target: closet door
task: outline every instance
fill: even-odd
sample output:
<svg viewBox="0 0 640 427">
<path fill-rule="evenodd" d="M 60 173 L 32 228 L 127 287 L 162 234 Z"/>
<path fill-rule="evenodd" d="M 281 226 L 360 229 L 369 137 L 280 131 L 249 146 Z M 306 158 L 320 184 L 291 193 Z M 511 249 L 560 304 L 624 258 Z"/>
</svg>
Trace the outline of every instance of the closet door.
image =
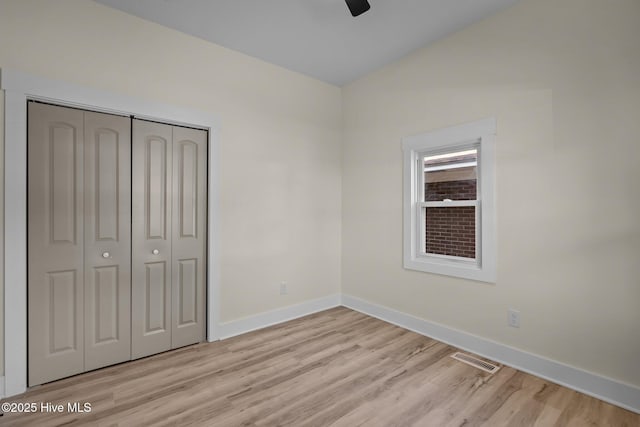
<svg viewBox="0 0 640 427">
<path fill-rule="evenodd" d="M 79 373 L 84 370 L 84 363 L 83 222 L 83 111 L 30 102 L 28 106 L 28 328 L 29 357 L 28 384 L 32 386 Z"/>
<path fill-rule="evenodd" d="M 172 126 L 134 119 L 132 125 L 133 129 L 132 154 L 132 249 L 132 358 L 138 358 L 171 349 L 171 288 L 172 274 L 171 239 L 172 145 Z"/>
<path fill-rule="evenodd" d="M 199 342 L 204 339 L 205 309 L 206 222 L 207 190 L 206 185 L 207 131 L 173 127 L 173 167 L 172 264 L 172 286 L 173 290 L 172 305 L 172 332 L 171 347 L 175 348 Z"/>
<path fill-rule="evenodd" d="M 84 186 L 85 208 L 84 224 L 85 348 L 85 371 L 129 360 L 131 356 L 130 284 L 131 244 L 131 195 L 130 118 L 90 112 L 85 112 L 84 128 L 85 174 Z"/>
</svg>

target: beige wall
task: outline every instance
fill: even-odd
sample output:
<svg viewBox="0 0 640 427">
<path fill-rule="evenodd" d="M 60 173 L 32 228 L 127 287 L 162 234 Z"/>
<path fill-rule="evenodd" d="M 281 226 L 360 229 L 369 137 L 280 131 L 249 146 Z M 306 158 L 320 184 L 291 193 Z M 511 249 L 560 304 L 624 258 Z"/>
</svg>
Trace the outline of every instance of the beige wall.
<svg viewBox="0 0 640 427">
<path fill-rule="evenodd" d="M 340 89 L 83 0 L 0 0 L 0 66 L 100 89 L 212 112 L 220 118 L 220 194 L 222 321 L 228 321 L 340 291 L 340 280 L 345 293 L 620 380 L 640 387 L 638 326 L 640 322 L 639 210 L 640 154 L 640 56 L 636 45 L 640 37 L 640 3 L 636 0 L 525 0 L 502 13 L 443 40 L 350 85 Z M 498 282 L 492 285 L 402 270 L 402 191 L 400 139 L 404 136 L 491 116 L 497 117 Z M 521 310 L 521 329 L 506 327 L 506 309 Z M 288 281 L 290 295 L 278 296 L 278 284 Z M 342 119 L 345 125 L 341 152 Z"/>
<path fill-rule="evenodd" d="M 640 387 L 640 261 L 640 115 L 640 3 L 636 0 L 524 0 L 506 11 L 440 41 L 347 86 L 343 91 L 344 132 L 343 163 L 343 292 L 382 305 L 631 384 Z M 402 269 L 402 174 L 401 137 L 492 116 L 497 118 L 497 177 L 498 283 L 486 284 Z M 508 307 L 521 311 L 521 329 L 506 326 Z"/>
<path fill-rule="evenodd" d="M 0 0 L 0 66 L 103 90 L 210 112 L 220 119 L 220 178 L 221 318 L 224 322 L 339 292 L 340 271 L 341 169 L 341 89 L 139 19 L 86 0 Z M 280 281 L 288 282 L 289 295 L 279 296 Z"/>
</svg>

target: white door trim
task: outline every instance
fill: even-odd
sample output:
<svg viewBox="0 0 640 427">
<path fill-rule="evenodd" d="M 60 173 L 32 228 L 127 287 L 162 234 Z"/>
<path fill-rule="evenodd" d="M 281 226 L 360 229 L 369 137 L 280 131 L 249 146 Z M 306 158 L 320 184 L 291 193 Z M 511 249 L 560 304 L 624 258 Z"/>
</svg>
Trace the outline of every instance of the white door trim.
<svg viewBox="0 0 640 427">
<path fill-rule="evenodd" d="M 207 311 L 207 341 L 219 340 L 220 311 L 219 306 L 220 284 L 217 212 L 218 208 L 218 119 L 209 113 L 140 99 L 59 81 L 51 80 L 12 70 L 1 69 L 0 88 L 5 91 L 5 190 L 5 216 L 4 265 L 5 303 L 4 312 L 5 344 L 5 396 L 13 396 L 27 390 L 27 242 L 26 238 L 27 216 L 26 204 L 27 196 L 26 184 L 27 170 L 27 99 L 33 99 L 51 102 L 56 104 L 109 113 L 133 115 L 139 118 L 153 119 L 173 124 L 195 126 L 209 130 L 208 184 L 208 216 Z"/>
</svg>

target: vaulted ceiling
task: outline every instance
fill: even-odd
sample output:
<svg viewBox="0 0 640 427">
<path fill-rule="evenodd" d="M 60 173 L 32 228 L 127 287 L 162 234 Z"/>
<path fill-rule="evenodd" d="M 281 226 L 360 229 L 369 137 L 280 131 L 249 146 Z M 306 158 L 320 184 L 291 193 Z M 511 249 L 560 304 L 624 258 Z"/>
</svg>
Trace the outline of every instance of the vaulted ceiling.
<svg viewBox="0 0 640 427">
<path fill-rule="evenodd" d="M 344 0 L 94 0 L 100 3 L 283 67 L 340 86 L 350 82 L 425 45 L 465 27 L 517 2 L 519 0 L 369 0 L 372 9 L 357 17 L 352 17 Z"/>
</svg>

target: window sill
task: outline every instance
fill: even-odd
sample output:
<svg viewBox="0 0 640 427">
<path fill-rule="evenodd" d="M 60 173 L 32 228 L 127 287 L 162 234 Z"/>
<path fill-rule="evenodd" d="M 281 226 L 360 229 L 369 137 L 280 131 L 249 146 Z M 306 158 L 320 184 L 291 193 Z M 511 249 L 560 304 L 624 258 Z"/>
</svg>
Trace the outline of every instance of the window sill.
<svg viewBox="0 0 640 427">
<path fill-rule="evenodd" d="M 404 260 L 404 267 L 405 269 L 418 271 L 455 277 L 490 283 L 495 283 L 496 279 L 495 272 L 477 265 L 476 261 L 462 261 L 460 260 L 425 256 L 423 257 L 410 258 Z"/>
</svg>

